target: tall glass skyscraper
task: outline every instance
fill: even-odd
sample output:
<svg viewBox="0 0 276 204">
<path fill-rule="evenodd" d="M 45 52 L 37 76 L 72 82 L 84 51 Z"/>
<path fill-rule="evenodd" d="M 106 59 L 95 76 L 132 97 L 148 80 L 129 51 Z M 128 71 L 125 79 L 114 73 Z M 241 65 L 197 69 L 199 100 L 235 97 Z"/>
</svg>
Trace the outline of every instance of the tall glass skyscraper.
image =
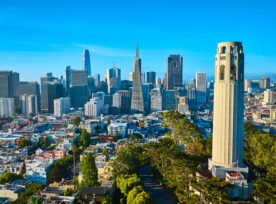
<svg viewBox="0 0 276 204">
<path fill-rule="evenodd" d="M 90 57 L 89 50 L 85 49 L 83 52 L 83 70 L 86 70 L 88 74 L 88 76 L 91 76 L 91 68 Z"/>
</svg>

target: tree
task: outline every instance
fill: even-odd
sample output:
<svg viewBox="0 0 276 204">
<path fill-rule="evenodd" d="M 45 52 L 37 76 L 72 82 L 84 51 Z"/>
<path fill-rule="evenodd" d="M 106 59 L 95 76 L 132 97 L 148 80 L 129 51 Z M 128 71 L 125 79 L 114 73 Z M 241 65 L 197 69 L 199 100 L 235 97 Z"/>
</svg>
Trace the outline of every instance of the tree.
<svg viewBox="0 0 276 204">
<path fill-rule="evenodd" d="M 79 117 L 77 117 L 72 120 L 72 124 L 74 124 L 78 127 L 81 121 L 81 118 Z"/>
<path fill-rule="evenodd" d="M 131 144 L 126 143 L 123 147 L 120 148 L 113 163 L 113 170 L 112 172 L 115 177 L 118 175 L 123 174 L 128 174 L 135 173 L 135 172 L 140 165 L 141 152 L 141 148 Z"/>
<path fill-rule="evenodd" d="M 59 181 L 63 178 L 67 176 L 71 171 L 73 161 L 73 157 L 72 155 L 68 155 L 63 158 L 58 160 L 53 164 L 52 165 L 50 170 L 47 175 L 48 182 L 51 183 L 55 181 Z"/>
<path fill-rule="evenodd" d="M 0 180 L 0 184 L 4 184 L 13 182 L 15 180 L 19 179 L 23 179 L 23 176 L 19 174 L 19 175 L 14 173 L 6 172 L 5 172 L 1 175 Z"/>
<path fill-rule="evenodd" d="M 137 186 L 135 187 L 128 193 L 127 198 L 127 204 L 153 204 L 153 201 L 151 197 L 143 190 L 142 186 Z"/>
<path fill-rule="evenodd" d="M 109 150 L 109 148 L 105 148 L 102 152 L 102 155 L 106 155 Z"/>
<path fill-rule="evenodd" d="M 83 176 L 82 183 L 87 186 L 97 186 L 99 184 L 98 181 L 98 171 L 95 163 L 95 159 L 93 155 L 90 153 L 88 153 L 83 160 L 81 167 L 81 169 Z"/>
<path fill-rule="evenodd" d="M 83 129 L 80 137 L 80 144 L 85 148 L 89 146 L 91 142 L 89 133 L 84 129 L 84 131 Z"/>
<path fill-rule="evenodd" d="M 42 204 L 43 202 L 42 198 L 40 197 L 34 196 L 29 199 L 32 204 Z"/>
<path fill-rule="evenodd" d="M 227 189 L 229 189 L 233 186 L 231 184 L 225 181 L 220 181 L 218 177 L 207 178 L 203 177 L 197 177 L 191 184 L 192 188 L 199 192 L 201 201 L 206 204 L 213 203 L 218 203 L 216 204 L 223 203 L 227 203 L 229 202 L 228 198 L 228 194 L 224 191 Z"/>
<path fill-rule="evenodd" d="M 129 175 L 125 174 L 125 175 L 122 174 L 116 178 L 116 182 L 117 186 L 125 196 L 127 196 L 130 190 L 136 186 L 139 185 L 141 185 L 141 181 L 140 178 L 137 177 L 137 174 L 133 174 Z"/>
<path fill-rule="evenodd" d="M 102 204 L 112 204 L 113 202 L 111 201 L 113 201 L 111 197 L 107 195 L 108 196 L 105 196 L 104 200 L 100 203 Z"/>
<path fill-rule="evenodd" d="M 134 141 L 142 140 L 143 138 L 141 134 L 137 133 L 133 133 L 131 139 L 134 143 Z"/>
<path fill-rule="evenodd" d="M 273 204 L 276 199 L 276 174 L 274 173 L 270 173 L 267 175 L 263 175 L 257 179 L 255 183 L 254 184 L 254 188 L 253 192 L 254 196 L 256 196 L 259 201 L 266 203 Z"/>
<path fill-rule="evenodd" d="M 32 183 L 27 187 L 26 187 L 24 191 L 21 193 L 19 197 L 15 202 L 17 204 L 27 203 L 30 197 L 34 194 L 39 190 L 43 189 L 45 186 L 44 184 L 40 183 Z"/>
<path fill-rule="evenodd" d="M 22 140 L 18 141 L 17 145 L 18 145 L 19 148 L 22 148 L 30 145 L 30 141 L 29 141 L 24 138 Z"/>
</svg>

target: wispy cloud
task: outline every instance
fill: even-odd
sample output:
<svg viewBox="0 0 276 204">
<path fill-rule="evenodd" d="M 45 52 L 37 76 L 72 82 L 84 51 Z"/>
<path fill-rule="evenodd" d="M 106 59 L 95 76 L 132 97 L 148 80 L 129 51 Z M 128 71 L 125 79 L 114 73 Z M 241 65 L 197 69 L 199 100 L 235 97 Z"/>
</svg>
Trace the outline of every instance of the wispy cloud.
<svg viewBox="0 0 276 204">
<path fill-rule="evenodd" d="M 105 56 L 120 57 L 133 57 L 135 52 L 135 50 L 124 49 L 118 48 L 105 47 L 103 46 L 93 45 L 83 44 L 75 43 L 75 46 L 80 47 L 84 49 L 89 49 L 91 53 L 92 52 L 95 53 L 99 55 Z"/>
</svg>

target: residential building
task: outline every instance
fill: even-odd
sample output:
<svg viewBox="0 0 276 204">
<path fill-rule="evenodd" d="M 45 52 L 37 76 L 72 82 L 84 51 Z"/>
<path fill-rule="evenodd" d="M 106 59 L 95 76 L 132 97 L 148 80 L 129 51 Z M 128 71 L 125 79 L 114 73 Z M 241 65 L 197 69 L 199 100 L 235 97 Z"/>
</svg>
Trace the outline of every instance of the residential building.
<svg viewBox="0 0 276 204">
<path fill-rule="evenodd" d="M 14 116 L 15 112 L 14 102 L 14 98 L 0 98 L 0 116 L 2 117 L 4 116 L 9 117 Z"/>
<path fill-rule="evenodd" d="M 62 117 L 64 113 L 65 114 L 68 113 L 70 110 L 70 99 L 71 98 L 67 97 L 62 98 L 64 97 L 57 99 L 54 100 L 54 115 L 58 117 Z"/>
<path fill-rule="evenodd" d="M 36 95 L 27 95 L 25 94 L 20 96 L 21 104 L 21 108 L 22 114 L 29 116 L 36 116 L 38 113 L 38 100 Z"/>
<path fill-rule="evenodd" d="M 103 100 L 102 100 L 98 98 L 91 98 L 93 99 L 89 99 L 91 100 L 85 104 L 85 114 L 86 116 L 97 117 L 101 115 L 103 111 Z"/>
</svg>

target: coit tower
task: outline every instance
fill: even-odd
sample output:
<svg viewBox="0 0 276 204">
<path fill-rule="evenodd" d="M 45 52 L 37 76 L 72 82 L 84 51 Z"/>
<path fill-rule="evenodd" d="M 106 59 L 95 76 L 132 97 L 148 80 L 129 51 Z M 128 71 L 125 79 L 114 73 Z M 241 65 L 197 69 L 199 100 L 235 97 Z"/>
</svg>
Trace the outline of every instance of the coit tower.
<svg viewBox="0 0 276 204">
<path fill-rule="evenodd" d="M 224 42 L 218 44 L 217 52 L 215 60 L 215 76 L 214 99 L 213 131 L 213 135 L 212 158 L 209 162 L 209 169 L 216 167 L 227 169 L 238 167 L 245 167 L 243 163 L 243 144 L 244 106 L 244 56 L 242 42 Z M 212 173 L 216 175 L 218 173 L 214 172 Z"/>
</svg>

